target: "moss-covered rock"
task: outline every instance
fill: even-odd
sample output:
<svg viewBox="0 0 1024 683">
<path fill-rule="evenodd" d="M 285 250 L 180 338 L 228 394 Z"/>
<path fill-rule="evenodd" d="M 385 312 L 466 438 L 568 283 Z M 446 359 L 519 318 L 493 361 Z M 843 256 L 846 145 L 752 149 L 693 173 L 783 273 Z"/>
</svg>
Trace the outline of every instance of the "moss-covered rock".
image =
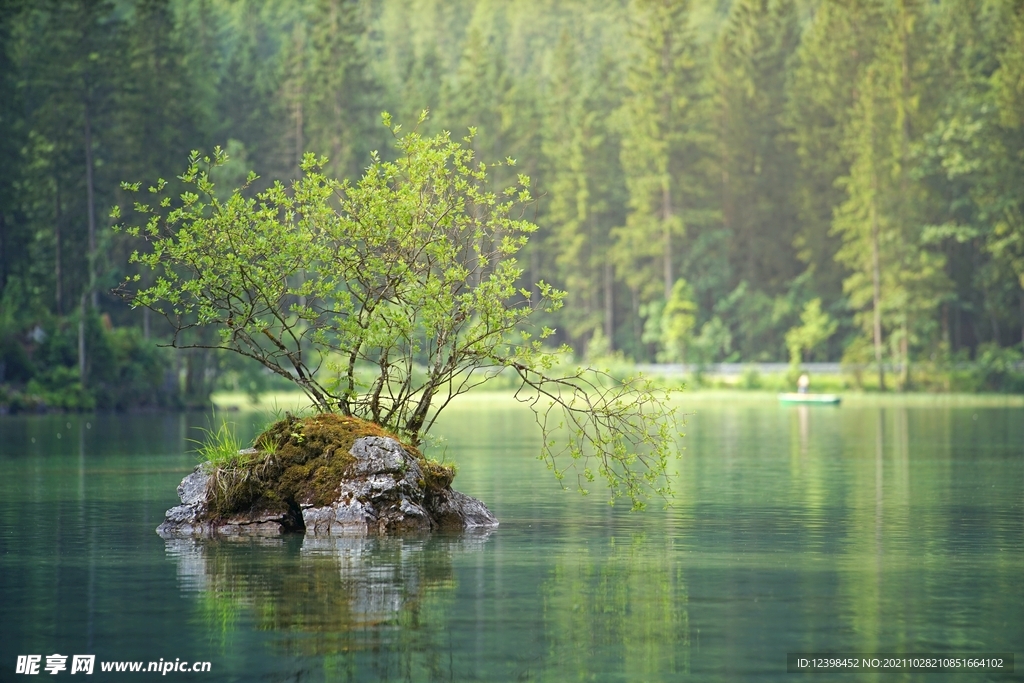
<svg viewBox="0 0 1024 683">
<path fill-rule="evenodd" d="M 203 535 L 275 535 L 293 530 L 319 535 L 494 526 L 498 523 L 481 502 L 450 489 L 455 469 L 427 459 L 413 447 L 404 444 L 377 425 L 355 418 L 326 413 L 306 418 L 289 417 L 274 424 L 257 438 L 254 446 L 221 463 L 204 463 L 182 481 L 178 491 L 182 504 L 169 510 L 157 533 L 167 538 Z"/>
</svg>

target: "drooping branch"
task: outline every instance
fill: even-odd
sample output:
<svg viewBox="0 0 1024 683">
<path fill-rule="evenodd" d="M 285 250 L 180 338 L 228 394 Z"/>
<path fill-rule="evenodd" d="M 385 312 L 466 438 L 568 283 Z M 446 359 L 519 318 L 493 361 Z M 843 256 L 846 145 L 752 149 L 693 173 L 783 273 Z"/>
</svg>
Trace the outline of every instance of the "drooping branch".
<svg viewBox="0 0 1024 683">
<path fill-rule="evenodd" d="M 515 395 L 519 401 L 529 405 L 542 432 L 543 442 L 541 457 L 561 483 L 569 473 L 575 475 L 577 491 L 589 493 L 588 487 L 600 476 L 607 483 L 612 495 L 610 502 L 626 496 L 635 510 L 644 508 L 646 498 L 653 494 L 666 499 L 671 495 L 671 474 L 668 470 L 669 461 L 675 451 L 676 439 L 681 436 L 682 417 L 671 403 L 669 391 L 657 389 L 648 379 L 641 377 L 618 380 L 603 372 L 591 369 L 581 369 L 568 376 L 553 378 L 519 363 L 511 363 L 522 382 Z"/>
</svg>

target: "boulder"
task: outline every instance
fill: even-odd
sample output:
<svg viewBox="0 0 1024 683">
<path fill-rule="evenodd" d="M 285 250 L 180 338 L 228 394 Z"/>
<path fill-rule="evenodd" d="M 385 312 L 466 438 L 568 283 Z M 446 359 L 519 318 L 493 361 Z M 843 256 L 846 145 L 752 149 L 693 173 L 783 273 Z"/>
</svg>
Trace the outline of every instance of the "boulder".
<svg viewBox="0 0 1024 683">
<path fill-rule="evenodd" d="M 218 478 L 217 470 L 208 464 L 201 465 L 183 479 L 177 490 L 181 504 L 168 510 L 156 533 L 167 539 L 203 536 L 274 536 L 298 530 L 313 536 L 359 535 L 495 527 L 499 523 L 482 502 L 450 488 L 452 471 L 445 469 L 439 477 L 436 463 L 429 463 L 390 436 L 373 435 L 356 438 L 341 459 L 330 447 L 321 448 L 326 464 L 319 464 L 318 456 L 309 456 L 309 448 L 289 462 L 284 457 L 250 450 L 243 454 L 258 462 L 262 472 L 271 472 L 262 488 L 239 500 L 229 497 L 234 507 L 225 507 L 225 490 L 233 480 Z M 296 481 L 296 471 L 309 477 L 309 482 Z M 340 471 L 336 482 L 324 478 Z"/>
</svg>

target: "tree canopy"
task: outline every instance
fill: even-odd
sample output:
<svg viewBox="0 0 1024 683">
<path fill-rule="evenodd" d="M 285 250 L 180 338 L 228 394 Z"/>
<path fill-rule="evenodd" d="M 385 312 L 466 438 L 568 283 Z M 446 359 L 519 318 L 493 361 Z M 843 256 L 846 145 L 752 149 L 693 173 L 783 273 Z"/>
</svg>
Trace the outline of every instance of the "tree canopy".
<svg viewBox="0 0 1024 683">
<path fill-rule="evenodd" d="M 611 487 L 613 497 L 626 496 L 639 508 L 646 494 L 664 491 L 667 463 L 674 448 L 672 406 L 643 380 L 620 381 L 594 370 L 580 369 L 565 377 L 551 373 L 559 356 L 544 346 L 555 330 L 531 325 L 532 313 L 557 311 L 565 294 L 540 280 L 531 288 L 516 286 L 523 274 L 516 257 L 538 227 L 521 217 L 532 202 L 529 177 L 520 174 L 507 188 L 492 189 L 488 171 L 515 165 L 511 159 L 493 166 L 476 158 L 473 131 L 461 144 L 445 132 L 432 136 L 404 134 L 384 116 L 396 139 L 397 160 L 384 162 L 376 153 L 362 177 L 354 183 L 325 175 L 327 159 L 306 155 L 300 177 L 288 186 L 278 180 L 264 191 L 250 192 L 257 177 L 253 172 L 242 187 L 220 194 L 210 174 L 229 161 L 223 149 L 203 158 L 193 151 L 177 199 L 163 180 L 149 188 L 151 202 L 135 201 L 133 213 L 145 222 L 115 226 L 141 245 L 130 258 L 156 272 L 150 285 L 139 274 L 129 277 L 118 291 L 135 306 L 146 307 L 167 318 L 173 330 L 172 347 L 224 349 L 256 361 L 299 386 L 318 410 L 353 415 L 383 425 L 418 445 L 441 411 L 457 396 L 507 370 L 518 375 L 519 397 L 534 408 L 544 432 L 544 456 L 560 478 L 568 468 L 576 470 L 581 491 L 600 474 Z M 215 330 L 215 338 L 193 334 L 206 328 Z M 125 184 L 126 191 L 140 193 L 140 185 Z"/>
</svg>

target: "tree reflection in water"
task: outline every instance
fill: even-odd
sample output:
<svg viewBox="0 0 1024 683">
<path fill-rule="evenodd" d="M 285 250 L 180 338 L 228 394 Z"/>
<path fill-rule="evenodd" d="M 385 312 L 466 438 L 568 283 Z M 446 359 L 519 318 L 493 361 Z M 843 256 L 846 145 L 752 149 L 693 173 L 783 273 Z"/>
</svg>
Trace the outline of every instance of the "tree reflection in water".
<svg viewBox="0 0 1024 683">
<path fill-rule="evenodd" d="M 250 620 L 256 630 L 275 632 L 274 645 L 290 655 L 321 656 L 372 650 L 387 646 L 415 658 L 417 653 L 432 659 L 448 648 L 444 627 L 447 608 L 454 596 L 455 578 L 453 555 L 481 551 L 492 530 L 479 533 L 417 537 L 304 537 L 224 539 L 169 539 L 165 552 L 176 561 L 180 588 L 198 596 L 202 615 L 209 628 L 227 640 L 240 619 Z M 429 662 L 420 661 L 418 665 L 433 668 Z"/>
</svg>

